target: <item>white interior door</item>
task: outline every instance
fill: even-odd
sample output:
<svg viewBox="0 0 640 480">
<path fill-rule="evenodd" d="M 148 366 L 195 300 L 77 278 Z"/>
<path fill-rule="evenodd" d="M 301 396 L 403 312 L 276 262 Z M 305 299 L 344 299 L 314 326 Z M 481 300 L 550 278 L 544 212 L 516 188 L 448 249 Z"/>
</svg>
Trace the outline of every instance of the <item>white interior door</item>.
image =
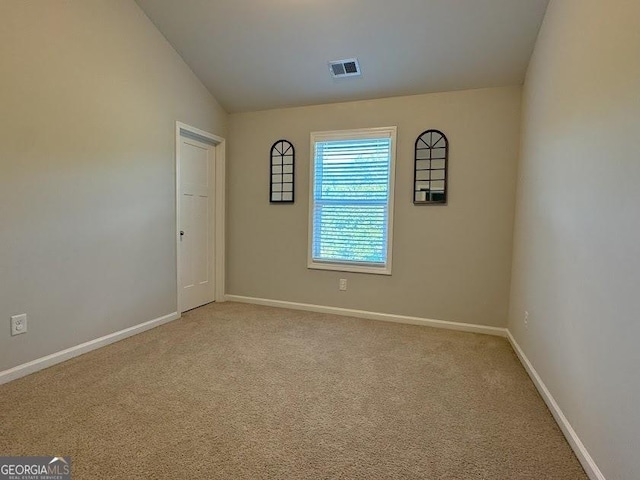
<svg viewBox="0 0 640 480">
<path fill-rule="evenodd" d="M 189 310 L 214 301 L 215 295 L 213 259 L 214 217 L 213 219 L 215 192 L 215 148 L 211 145 L 181 136 L 179 148 L 180 168 L 180 264 L 181 312 Z"/>
</svg>

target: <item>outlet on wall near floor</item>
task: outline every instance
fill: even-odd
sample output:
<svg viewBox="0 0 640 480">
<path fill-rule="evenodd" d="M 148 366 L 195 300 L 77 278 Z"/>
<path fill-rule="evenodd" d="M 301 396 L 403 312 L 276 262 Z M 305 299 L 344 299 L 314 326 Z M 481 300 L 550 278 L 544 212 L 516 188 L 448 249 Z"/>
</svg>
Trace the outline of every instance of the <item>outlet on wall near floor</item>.
<svg viewBox="0 0 640 480">
<path fill-rule="evenodd" d="M 529 313 L 530 312 L 526 311 L 524 313 L 524 322 L 525 328 L 528 328 L 529 318 Z"/>
<path fill-rule="evenodd" d="M 17 315 L 11 317 L 11 335 L 13 336 L 25 333 L 27 332 L 27 314 L 21 314 Z"/>
<path fill-rule="evenodd" d="M 339 282 L 339 290 L 342 291 L 346 291 L 347 289 L 347 279 L 340 279 Z"/>
</svg>

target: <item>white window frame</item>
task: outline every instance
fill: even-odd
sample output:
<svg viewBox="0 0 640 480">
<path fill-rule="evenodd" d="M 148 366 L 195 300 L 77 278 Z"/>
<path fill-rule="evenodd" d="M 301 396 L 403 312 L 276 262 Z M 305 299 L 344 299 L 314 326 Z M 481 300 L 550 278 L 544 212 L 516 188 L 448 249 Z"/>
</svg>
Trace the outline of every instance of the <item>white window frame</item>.
<svg viewBox="0 0 640 480">
<path fill-rule="evenodd" d="M 311 269 L 386 275 L 391 275 L 392 269 L 392 259 L 394 204 L 394 198 L 396 155 L 396 148 L 397 126 L 333 131 L 310 132 L 310 169 L 309 202 L 308 249 L 307 269 Z M 320 262 L 313 259 L 313 244 L 315 165 L 315 148 L 317 142 L 362 139 L 382 138 L 387 137 L 391 139 L 390 156 L 389 189 L 387 234 L 387 260 L 385 266 L 372 266 L 361 263 L 337 262 L 324 261 Z"/>
</svg>

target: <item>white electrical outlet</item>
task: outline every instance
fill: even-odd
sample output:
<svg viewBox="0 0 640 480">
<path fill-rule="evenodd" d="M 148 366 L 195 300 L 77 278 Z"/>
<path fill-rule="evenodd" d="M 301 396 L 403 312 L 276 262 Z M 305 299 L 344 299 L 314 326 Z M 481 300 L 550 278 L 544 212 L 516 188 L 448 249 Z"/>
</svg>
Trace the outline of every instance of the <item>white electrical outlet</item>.
<svg viewBox="0 0 640 480">
<path fill-rule="evenodd" d="M 13 336 L 25 333 L 27 332 L 27 314 L 22 314 L 20 315 L 16 315 L 11 317 L 11 335 Z"/>
<path fill-rule="evenodd" d="M 342 291 L 346 291 L 347 289 L 347 279 L 340 279 L 339 282 L 339 290 Z"/>
<path fill-rule="evenodd" d="M 528 327 L 529 317 L 529 313 L 530 312 L 526 311 L 524 313 L 524 324 L 527 329 Z"/>
</svg>

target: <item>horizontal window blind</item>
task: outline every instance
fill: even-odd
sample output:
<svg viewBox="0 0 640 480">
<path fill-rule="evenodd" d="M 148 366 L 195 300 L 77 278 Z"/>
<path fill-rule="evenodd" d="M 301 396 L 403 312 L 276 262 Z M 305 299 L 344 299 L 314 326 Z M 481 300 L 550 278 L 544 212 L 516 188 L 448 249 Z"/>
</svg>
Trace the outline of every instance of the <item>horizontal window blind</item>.
<svg viewBox="0 0 640 480">
<path fill-rule="evenodd" d="M 317 262 L 350 263 L 384 267 L 386 263 L 388 230 L 391 151 L 391 138 L 368 138 L 364 139 L 321 141 L 315 143 L 313 208 L 312 259 Z"/>
</svg>

